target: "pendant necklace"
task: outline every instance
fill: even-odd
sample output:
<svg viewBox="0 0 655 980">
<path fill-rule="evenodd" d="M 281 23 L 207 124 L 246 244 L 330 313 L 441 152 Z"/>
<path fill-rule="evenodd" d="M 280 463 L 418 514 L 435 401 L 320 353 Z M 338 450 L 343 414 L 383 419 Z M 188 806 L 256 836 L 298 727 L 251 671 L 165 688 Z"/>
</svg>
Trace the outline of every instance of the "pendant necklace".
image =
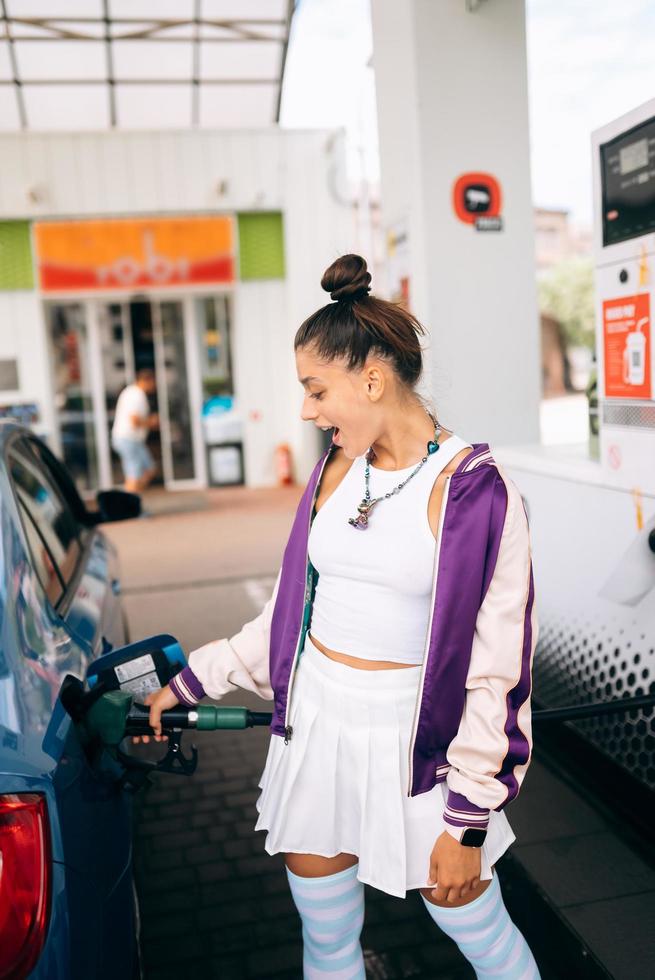
<svg viewBox="0 0 655 980">
<path fill-rule="evenodd" d="M 431 455 L 439 450 L 438 436 L 443 429 L 440 424 L 429 411 L 428 413 L 435 427 L 434 438 L 427 443 L 427 453 L 409 476 L 392 490 L 379 497 L 371 499 L 370 492 L 370 462 L 376 456 L 371 446 L 366 454 L 365 483 L 365 495 L 362 499 L 361 503 L 357 506 L 358 514 L 356 518 L 348 518 L 348 524 L 355 528 L 367 529 L 369 516 L 372 509 L 379 501 L 398 493 L 420 469 Z"/>
</svg>

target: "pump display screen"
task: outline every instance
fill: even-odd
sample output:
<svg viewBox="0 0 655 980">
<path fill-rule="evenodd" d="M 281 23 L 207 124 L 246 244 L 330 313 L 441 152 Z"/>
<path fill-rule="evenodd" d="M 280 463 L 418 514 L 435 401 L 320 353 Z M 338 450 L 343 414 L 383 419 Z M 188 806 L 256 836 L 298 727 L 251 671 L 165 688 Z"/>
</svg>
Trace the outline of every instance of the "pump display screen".
<svg viewBox="0 0 655 980">
<path fill-rule="evenodd" d="M 600 146 L 603 214 L 603 246 L 611 245 L 643 235 L 655 229 L 655 118 L 651 118 L 633 129 Z"/>
</svg>

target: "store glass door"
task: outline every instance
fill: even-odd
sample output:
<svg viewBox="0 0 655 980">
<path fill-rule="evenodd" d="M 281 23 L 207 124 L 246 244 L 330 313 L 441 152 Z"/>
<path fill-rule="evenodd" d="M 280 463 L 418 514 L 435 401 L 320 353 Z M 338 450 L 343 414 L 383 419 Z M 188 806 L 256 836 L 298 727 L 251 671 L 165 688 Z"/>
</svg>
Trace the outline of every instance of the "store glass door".
<svg viewBox="0 0 655 980">
<path fill-rule="evenodd" d="M 135 379 L 137 370 L 146 367 L 155 369 L 155 355 L 152 319 L 152 305 L 149 300 L 131 299 L 120 302 L 98 304 L 97 322 L 99 331 L 107 431 L 107 437 L 110 444 L 117 400 L 124 387 Z M 163 484 L 161 450 L 161 436 L 159 430 L 149 430 L 146 443 L 156 463 L 156 474 L 152 485 Z M 119 457 L 110 449 L 111 480 L 115 484 L 121 484 L 123 477 Z M 149 397 L 151 412 L 158 412 L 158 392 Z"/>
<path fill-rule="evenodd" d="M 44 303 L 55 405 L 56 428 L 53 446 L 73 475 L 80 490 L 92 492 L 103 486 L 123 484 L 124 480 L 119 459 L 110 444 L 117 400 L 123 388 L 134 380 L 139 369 L 148 366 L 156 372 L 157 392 L 149 398 L 151 411 L 159 415 L 160 427 L 148 433 L 147 444 L 156 463 L 157 473 L 153 483 L 172 488 L 197 485 L 198 473 L 189 390 L 183 301 L 179 299 L 160 299 L 138 296 L 107 301 L 75 300 Z"/>
<path fill-rule="evenodd" d="M 162 463 L 167 484 L 171 484 L 195 480 L 196 473 L 188 381 L 187 356 L 184 327 L 183 306 L 180 301 L 162 301 L 154 305 L 153 316 L 156 358 L 156 370 L 162 438 Z"/>
<path fill-rule="evenodd" d="M 99 303 L 97 320 L 99 333 L 108 438 L 113 424 L 117 399 L 123 388 L 134 379 L 139 369 L 147 367 L 156 371 L 157 391 L 150 399 L 152 412 L 158 413 L 160 426 L 148 434 L 147 444 L 157 465 L 157 476 L 153 482 L 172 488 L 184 483 L 196 481 L 197 472 L 192 435 L 192 420 L 189 399 L 183 308 L 181 299 L 163 300 L 136 297 L 109 303 Z M 111 477 L 115 484 L 121 483 L 123 478 L 118 457 L 111 449 Z"/>
<path fill-rule="evenodd" d="M 106 439 L 109 455 L 110 480 L 113 485 L 120 485 L 123 481 L 123 476 L 118 455 L 109 449 L 111 432 L 114 421 L 116 404 L 119 394 L 134 376 L 135 372 L 128 303 L 98 304 L 98 324 L 102 382 L 104 391 Z"/>
<path fill-rule="evenodd" d="M 99 485 L 99 460 L 97 436 L 93 407 L 93 388 L 91 366 L 89 326 L 86 306 L 81 302 L 48 303 L 44 304 L 57 427 L 54 440 L 54 449 L 63 460 L 82 492 L 96 489 Z"/>
</svg>

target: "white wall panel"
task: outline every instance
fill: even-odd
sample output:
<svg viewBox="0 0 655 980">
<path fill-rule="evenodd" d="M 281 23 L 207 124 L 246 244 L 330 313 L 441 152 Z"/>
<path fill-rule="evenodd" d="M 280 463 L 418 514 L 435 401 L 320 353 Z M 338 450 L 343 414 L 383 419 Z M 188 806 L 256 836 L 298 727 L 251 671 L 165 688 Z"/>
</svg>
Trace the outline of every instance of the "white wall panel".
<svg viewBox="0 0 655 980">
<path fill-rule="evenodd" d="M 111 214 L 120 214 L 131 211 L 130 176 L 128 161 L 122 142 L 112 139 L 106 140 L 100 137 L 100 141 L 94 133 L 94 138 L 99 150 L 98 170 L 101 174 L 98 187 L 99 195 L 98 201 L 94 202 L 96 209 L 102 208 L 103 212 Z"/>
<path fill-rule="evenodd" d="M 186 132 L 182 131 L 10 134 L 0 134 L 0 154 L 3 161 L 3 181 L 0 190 L 0 208 L 3 217 L 52 216 L 169 212 L 191 210 L 294 207 L 298 180 L 314 188 L 314 201 L 321 208 L 330 198 L 315 187 L 324 179 L 325 144 L 329 134 L 268 128 L 259 130 Z M 30 184 L 41 184 L 44 194 L 42 203 L 29 203 L 25 191 Z M 215 191 L 220 180 L 228 181 L 228 194 L 223 199 Z"/>
<path fill-rule="evenodd" d="M 46 158 L 46 167 L 43 177 L 43 187 L 44 195 L 43 204 L 35 206 L 32 213 L 35 215 L 48 214 L 68 216 L 80 212 L 85 213 L 88 208 L 88 202 L 81 203 L 81 196 L 80 192 L 82 176 L 78 154 L 78 141 L 75 134 L 66 134 L 55 145 L 51 139 L 43 142 Z"/>
<path fill-rule="evenodd" d="M 44 323 L 38 297 L 33 291 L 0 292 L 0 359 L 17 358 L 20 389 L 16 391 L 0 391 L 0 404 L 8 404 L 34 402 L 39 406 L 41 421 L 35 428 L 40 432 L 49 433 L 53 431 L 54 419 L 52 393 L 47 360 L 47 349 Z"/>
<path fill-rule="evenodd" d="M 275 349 L 283 350 L 286 345 L 280 342 L 280 325 L 284 318 L 280 315 L 284 308 L 284 284 L 281 280 L 241 283 L 235 305 L 235 320 L 238 325 L 234 333 L 233 356 L 236 388 L 239 392 L 239 404 L 244 418 L 244 464 L 250 485 L 275 485 L 274 446 L 284 439 L 284 419 L 280 425 L 278 405 L 280 401 L 279 380 L 274 369 Z M 251 417 L 253 412 L 259 413 L 258 420 Z"/>
</svg>

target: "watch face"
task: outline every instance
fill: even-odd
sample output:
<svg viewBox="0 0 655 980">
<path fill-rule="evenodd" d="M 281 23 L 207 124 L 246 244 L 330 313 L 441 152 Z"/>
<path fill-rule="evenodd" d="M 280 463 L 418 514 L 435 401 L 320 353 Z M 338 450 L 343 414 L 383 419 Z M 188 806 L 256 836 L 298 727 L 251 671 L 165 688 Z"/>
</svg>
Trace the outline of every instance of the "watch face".
<svg viewBox="0 0 655 980">
<path fill-rule="evenodd" d="M 480 846 L 485 842 L 487 831 L 485 830 L 473 828 L 466 828 L 460 840 L 460 843 L 467 846 Z"/>
</svg>

